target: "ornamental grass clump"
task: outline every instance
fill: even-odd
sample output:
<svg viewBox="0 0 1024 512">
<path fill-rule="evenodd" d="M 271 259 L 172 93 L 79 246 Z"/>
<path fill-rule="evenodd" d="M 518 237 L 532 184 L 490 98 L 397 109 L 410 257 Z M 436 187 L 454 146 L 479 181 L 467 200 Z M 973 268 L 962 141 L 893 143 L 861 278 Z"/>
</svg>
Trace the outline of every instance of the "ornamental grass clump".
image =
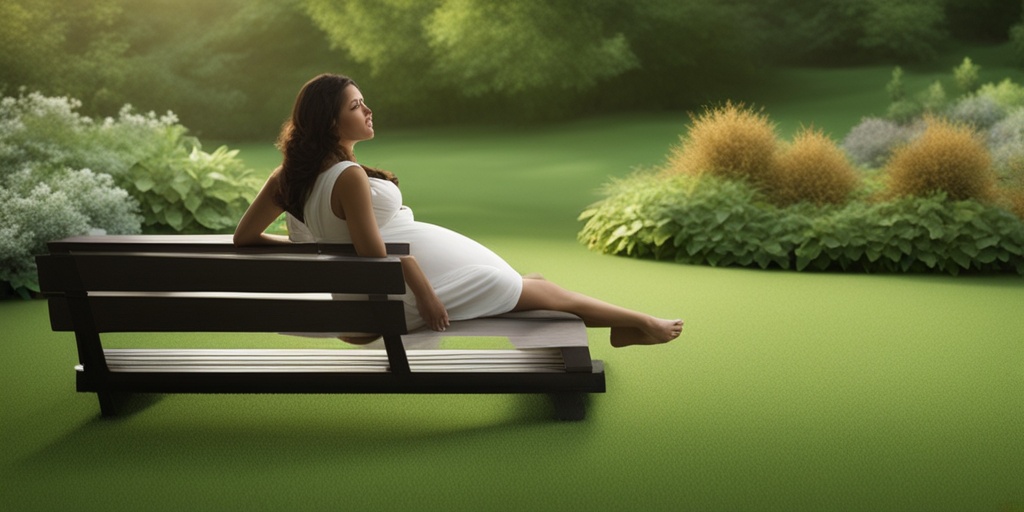
<svg viewBox="0 0 1024 512">
<path fill-rule="evenodd" d="M 990 200 L 993 196 L 996 180 L 989 153 L 983 142 L 970 127 L 937 118 L 928 118 L 924 133 L 909 144 L 895 151 L 887 166 L 889 192 L 895 196 L 908 196 L 925 197 L 942 192 L 951 200 Z"/>
<path fill-rule="evenodd" d="M 692 125 L 687 135 L 681 138 L 681 144 L 674 148 L 668 159 L 667 168 L 668 173 L 683 173 L 695 176 L 706 174 L 725 179 L 742 180 L 761 187 L 772 180 L 778 144 L 775 125 L 764 114 L 742 105 L 728 102 L 723 106 L 706 109 L 703 114 L 692 118 Z"/>
<path fill-rule="evenodd" d="M 832 139 L 819 130 L 813 129 L 802 129 L 794 138 L 778 155 L 775 178 L 770 185 L 769 194 L 780 204 L 785 205 L 806 202 L 817 205 L 842 204 L 847 200 L 858 185 L 858 174 L 843 152 Z"/>
</svg>

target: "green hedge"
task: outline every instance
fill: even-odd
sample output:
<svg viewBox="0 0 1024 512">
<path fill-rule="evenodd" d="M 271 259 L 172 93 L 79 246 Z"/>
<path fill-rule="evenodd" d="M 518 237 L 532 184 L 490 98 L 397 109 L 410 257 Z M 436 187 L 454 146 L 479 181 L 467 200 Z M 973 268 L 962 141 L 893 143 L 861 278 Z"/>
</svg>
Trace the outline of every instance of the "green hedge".
<svg viewBox="0 0 1024 512">
<path fill-rule="evenodd" d="M 592 250 L 609 254 L 677 261 L 682 263 L 804 270 L 834 270 L 876 272 L 931 272 L 957 274 L 964 272 L 1015 272 L 1024 276 L 1024 221 L 1004 209 L 974 201 L 948 201 L 942 194 L 924 198 L 904 198 L 881 202 L 857 200 L 840 207 L 820 208 L 804 203 L 782 208 L 769 203 L 757 190 L 743 183 L 707 177 L 669 176 L 653 173 L 639 173 L 608 185 L 605 199 L 585 210 L 578 218 L 585 223 L 578 238 Z"/>
</svg>

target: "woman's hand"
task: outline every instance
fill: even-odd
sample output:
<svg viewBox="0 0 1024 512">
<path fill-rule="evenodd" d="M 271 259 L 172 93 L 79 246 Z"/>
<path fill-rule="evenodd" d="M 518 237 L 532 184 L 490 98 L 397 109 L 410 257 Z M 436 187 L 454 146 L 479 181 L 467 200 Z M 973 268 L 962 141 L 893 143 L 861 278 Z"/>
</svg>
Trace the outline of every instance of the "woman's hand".
<svg viewBox="0 0 1024 512">
<path fill-rule="evenodd" d="M 435 331 L 444 331 L 450 324 L 447 310 L 435 292 L 413 256 L 407 255 L 400 257 L 405 280 L 416 301 L 418 313 L 425 322 L 426 326 Z"/>
<path fill-rule="evenodd" d="M 431 291 L 426 297 L 416 297 L 417 308 L 427 327 L 435 331 L 445 331 L 450 324 L 447 311 L 443 304 L 434 292 Z"/>
</svg>

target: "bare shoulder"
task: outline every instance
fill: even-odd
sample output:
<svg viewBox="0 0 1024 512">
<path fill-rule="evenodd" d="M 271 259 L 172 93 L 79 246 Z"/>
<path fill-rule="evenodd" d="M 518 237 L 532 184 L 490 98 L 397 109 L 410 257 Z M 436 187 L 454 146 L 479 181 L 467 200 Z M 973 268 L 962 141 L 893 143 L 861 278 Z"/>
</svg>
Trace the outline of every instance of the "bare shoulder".
<svg viewBox="0 0 1024 512">
<path fill-rule="evenodd" d="M 361 212 L 370 210 L 370 186 L 368 177 L 359 165 L 355 164 L 346 168 L 336 179 L 331 191 L 331 207 L 334 214 L 339 218 L 348 220 L 348 212 Z M 353 169 L 355 172 L 346 169 Z"/>
<path fill-rule="evenodd" d="M 349 169 L 362 171 L 362 167 L 354 163 L 343 169 L 337 178 L 334 185 L 334 189 L 337 190 L 341 187 L 358 187 L 360 188 L 369 186 L 368 178 L 365 172 L 353 172 Z"/>
</svg>

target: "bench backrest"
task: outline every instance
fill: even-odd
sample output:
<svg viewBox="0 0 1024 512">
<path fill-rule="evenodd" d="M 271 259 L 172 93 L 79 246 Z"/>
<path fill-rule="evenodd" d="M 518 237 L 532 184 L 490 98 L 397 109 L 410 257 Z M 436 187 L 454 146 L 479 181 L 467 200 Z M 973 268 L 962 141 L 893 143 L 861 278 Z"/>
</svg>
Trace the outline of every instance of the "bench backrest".
<svg viewBox="0 0 1024 512">
<path fill-rule="evenodd" d="M 41 290 L 48 297 L 52 329 L 59 331 L 124 332 L 174 331 L 179 332 L 374 332 L 382 334 L 404 334 L 406 330 L 402 301 L 386 297 L 406 292 L 399 258 L 359 258 L 351 246 L 310 244 L 234 248 L 228 235 L 164 236 L 142 235 L 138 236 L 76 237 L 49 243 L 50 254 L 37 257 Z M 359 294 L 364 299 L 332 300 L 328 293 Z M 388 248 L 392 254 L 408 253 L 408 246 L 393 245 Z"/>
</svg>

